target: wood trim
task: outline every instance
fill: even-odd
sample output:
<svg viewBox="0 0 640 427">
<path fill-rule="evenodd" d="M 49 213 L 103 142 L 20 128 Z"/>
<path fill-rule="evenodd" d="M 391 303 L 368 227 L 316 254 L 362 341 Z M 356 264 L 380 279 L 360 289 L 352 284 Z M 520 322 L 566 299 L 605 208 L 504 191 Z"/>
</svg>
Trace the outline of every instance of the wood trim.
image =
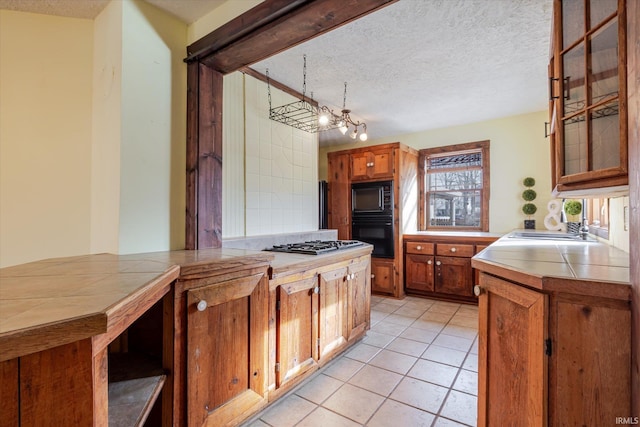
<svg viewBox="0 0 640 427">
<path fill-rule="evenodd" d="M 188 46 L 187 100 L 186 189 L 185 249 L 215 248 L 221 246 L 222 174 L 222 75 L 232 72 L 364 16 L 398 0 L 266 0 L 258 5 Z"/>
<path fill-rule="evenodd" d="M 268 81 L 271 86 L 291 95 L 296 98 L 301 100 L 304 98 L 310 105 L 318 106 L 318 102 L 299 92 L 269 77 Z M 249 67 L 243 67 L 239 71 L 256 79 L 266 83 L 267 79 L 266 75 L 259 72 Z"/>
<path fill-rule="evenodd" d="M 627 17 L 627 74 L 628 90 L 627 94 L 628 122 L 628 141 L 629 171 L 630 231 L 629 235 L 630 247 L 630 272 L 632 291 L 632 312 L 631 332 L 632 358 L 631 369 L 632 377 L 631 398 L 632 406 L 631 415 L 640 417 L 640 308 L 640 255 L 640 193 L 640 26 L 640 0 L 627 1 L 626 13 Z"/>
</svg>

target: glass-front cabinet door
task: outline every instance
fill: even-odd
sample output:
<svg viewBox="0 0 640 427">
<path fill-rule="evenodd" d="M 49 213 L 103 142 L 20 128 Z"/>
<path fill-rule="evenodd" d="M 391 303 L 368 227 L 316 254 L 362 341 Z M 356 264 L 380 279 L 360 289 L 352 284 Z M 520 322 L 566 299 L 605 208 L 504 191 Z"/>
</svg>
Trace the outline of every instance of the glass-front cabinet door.
<svg viewBox="0 0 640 427">
<path fill-rule="evenodd" d="M 552 110 L 554 115 L 554 168 L 556 191 L 619 186 L 628 184 L 627 165 L 627 125 L 625 105 L 626 96 L 625 13 L 625 0 L 554 0 L 554 29 L 552 42 L 554 49 L 551 83 Z"/>
</svg>

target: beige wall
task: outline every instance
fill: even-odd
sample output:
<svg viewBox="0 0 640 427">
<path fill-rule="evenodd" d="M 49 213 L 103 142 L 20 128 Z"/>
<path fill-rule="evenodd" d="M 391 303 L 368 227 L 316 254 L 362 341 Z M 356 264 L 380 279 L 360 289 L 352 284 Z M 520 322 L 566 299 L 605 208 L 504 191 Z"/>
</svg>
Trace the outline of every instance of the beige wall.
<svg viewBox="0 0 640 427">
<path fill-rule="evenodd" d="M 90 251 L 90 230 L 92 82 L 93 21 L 0 10 L 0 266 L 13 265 L 43 258 L 84 254 Z"/>
<path fill-rule="evenodd" d="M 264 0 L 228 0 L 223 3 L 206 15 L 189 25 L 188 30 L 188 45 L 205 36 L 214 30 L 262 2 Z"/>
</svg>

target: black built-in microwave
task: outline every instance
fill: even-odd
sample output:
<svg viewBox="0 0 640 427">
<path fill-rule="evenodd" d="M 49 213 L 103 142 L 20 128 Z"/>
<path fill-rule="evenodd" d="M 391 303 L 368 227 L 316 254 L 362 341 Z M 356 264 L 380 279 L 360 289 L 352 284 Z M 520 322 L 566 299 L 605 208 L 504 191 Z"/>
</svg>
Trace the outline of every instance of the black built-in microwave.
<svg viewBox="0 0 640 427">
<path fill-rule="evenodd" d="M 352 184 L 352 215 L 365 214 L 374 214 L 393 215 L 393 181 L 379 181 L 377 182 L 356 183 Z"/>
</svg>

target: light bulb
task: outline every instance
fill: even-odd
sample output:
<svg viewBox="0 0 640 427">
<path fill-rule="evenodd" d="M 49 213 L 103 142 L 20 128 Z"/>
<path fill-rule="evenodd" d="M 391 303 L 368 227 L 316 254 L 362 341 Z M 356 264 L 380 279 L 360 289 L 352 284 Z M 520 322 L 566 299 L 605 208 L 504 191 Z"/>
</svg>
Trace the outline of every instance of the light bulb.
<svg viewBox="0 0 640 427">
<path fill-rule="evenodd" d="M 358 134 L 357 128 L 356 127 L 350 135 L 351 140 L 352 139 L 356 139 L 356 138 Z"/>
<path fill-rule="evenodd" d="M 365 141 L 368 139 L 368 136 L 366 132 L 364 132 L 360 134 L 359 139 L 364 142 Z"/>
<path fill-rule="evenodd" d="M 323 126 L 328 124 L 329 122 L 329 117 L 325 114 L 321 114 L 318 119 L 318 123 Z"/>
<path fill-rule="evenodd" d="M 339 128 L 340 132 L 344 135 L 347 133 L 348 129 L 348 128 L 343 122 L 342 124 Z"/>
</svg>

